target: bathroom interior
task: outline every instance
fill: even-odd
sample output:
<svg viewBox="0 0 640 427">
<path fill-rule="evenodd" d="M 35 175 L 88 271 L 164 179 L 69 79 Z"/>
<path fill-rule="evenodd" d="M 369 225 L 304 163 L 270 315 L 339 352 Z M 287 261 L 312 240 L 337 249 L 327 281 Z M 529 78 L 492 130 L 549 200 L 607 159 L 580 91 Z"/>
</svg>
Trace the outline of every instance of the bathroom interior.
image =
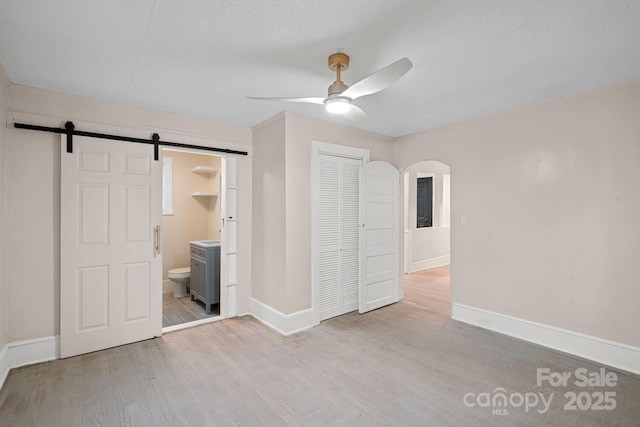
<svg viewBox="0 0 640 427">
<path fill-rule="evenodd" d="M 162 227 L 163 281 L 163 328 L 172 327 L 220 315 L 219 296 L 219 253 L 221 233 L 221 204 L 220 195 L 222 158 L 218 156 L 167 149 L 163 149 L 163 208 Z M 212 263 L 210 258 L 207 272 L 214 275 L 217 288 L 217 299 L 200 297 L 200 291 L 195 291 L 197 276 L 205 276 L 200 267 L 200 261 L 206 265 L 206 259 L 193 258 L 208 250 L 215 250 L 216 264 L 211 270 Z M 193 268 L 201 272 L 193 272 Z"/>
</svg>

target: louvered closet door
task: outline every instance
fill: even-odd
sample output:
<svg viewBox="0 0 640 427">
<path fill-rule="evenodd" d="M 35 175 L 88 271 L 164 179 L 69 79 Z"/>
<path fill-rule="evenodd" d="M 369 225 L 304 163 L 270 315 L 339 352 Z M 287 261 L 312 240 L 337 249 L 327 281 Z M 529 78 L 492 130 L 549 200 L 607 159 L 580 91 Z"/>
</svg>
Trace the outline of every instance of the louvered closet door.
<svg viewBox="0 0 640 427">
<path fill-rule="evenodd" d="M 320 320 L 326 319 L 356 310 L 359 302 L 359 170 L 361 166 L 361 160 L 320 154 L 319 179 L 319 290 Z"/>
</svg>

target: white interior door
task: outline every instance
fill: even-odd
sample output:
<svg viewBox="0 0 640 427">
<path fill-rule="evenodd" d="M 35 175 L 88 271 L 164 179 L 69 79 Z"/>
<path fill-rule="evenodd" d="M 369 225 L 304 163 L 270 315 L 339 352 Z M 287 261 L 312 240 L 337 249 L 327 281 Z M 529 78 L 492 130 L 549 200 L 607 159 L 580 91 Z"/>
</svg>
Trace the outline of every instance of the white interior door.
<svg viewBox="0 0 640 427">
<path fill-rule="evenodd" d="M 66 141 L 63 135 L 61 159 L 61 278 L 60 350 L 62 358 L 138 341 L 162 335 L 162 259 L 157 250 L 160 241 L 159 228 L 161 221 L 161 198 L 162 162 L 153 160 L 153 146 L 74 136 L 73 153 L 66 153 Z"/>
<path fill-rule="evenodd" d="M 360 287 L 359 312 L 363 313 L 398 301 L 400 277 L 399 264 L 399 171 L 389 163 L 378 161 L 373 161 L 364 165 L 360 170 L 360 200 L 362 224 L 361 234 Z"/>
</svg>

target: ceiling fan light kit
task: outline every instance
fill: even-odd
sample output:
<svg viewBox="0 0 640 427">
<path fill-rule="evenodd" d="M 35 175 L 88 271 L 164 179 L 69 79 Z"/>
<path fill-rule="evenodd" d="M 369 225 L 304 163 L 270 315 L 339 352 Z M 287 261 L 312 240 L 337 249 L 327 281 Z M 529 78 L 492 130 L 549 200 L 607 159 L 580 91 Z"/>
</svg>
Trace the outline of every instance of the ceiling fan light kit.
<svg viewBox="0 0 640 427">
<path fill-rule="evenodd" d="M 346 119 L 361 122 L 367 121 L 368 117 L 362 109 L 353 104 L 354 100 L 360 97 L 373 94 L 387 88 L 394 83 L 410 70 L 413 64 L 408 58 L 403 58 L 361 80 L 349 87 L 341 80 L 341 72 L 349 69 L 349 55 L 339 52 L 328 56 L 328 68 L 336 73 L 336 80 L 328 87 L 328 94 L 327 98 L 313 97 L 248 97 L 252 99 L 274 101 L 297 102 L 324 104 L 327 112 L 334 114 L 343 114 Z"/>
<path fill-rule="evenodd" d="M 324 101 L 325 105 L 326 111 L 333 114 L 342 114 L 348 112 L 351 108 L 351 100 L 347 98 L 337 96 L 339 97 L 332 97 L 328 98 Z"/>
</svg>

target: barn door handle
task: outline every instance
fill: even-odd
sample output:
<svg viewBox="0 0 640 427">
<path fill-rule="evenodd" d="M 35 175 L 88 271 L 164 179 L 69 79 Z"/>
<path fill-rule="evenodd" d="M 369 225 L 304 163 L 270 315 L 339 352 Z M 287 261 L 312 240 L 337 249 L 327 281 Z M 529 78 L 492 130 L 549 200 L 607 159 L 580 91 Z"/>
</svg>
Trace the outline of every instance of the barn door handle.
<svg viewBox="0 0 640 427">
<path fill-rule="evenodd" d="M 161 253 L 161 243 L 160 245 L 161 237 L 161 229 L 160 225 L 157 225 L 154 229 L 155 250 L 156 255 Z"/>
</svg>

